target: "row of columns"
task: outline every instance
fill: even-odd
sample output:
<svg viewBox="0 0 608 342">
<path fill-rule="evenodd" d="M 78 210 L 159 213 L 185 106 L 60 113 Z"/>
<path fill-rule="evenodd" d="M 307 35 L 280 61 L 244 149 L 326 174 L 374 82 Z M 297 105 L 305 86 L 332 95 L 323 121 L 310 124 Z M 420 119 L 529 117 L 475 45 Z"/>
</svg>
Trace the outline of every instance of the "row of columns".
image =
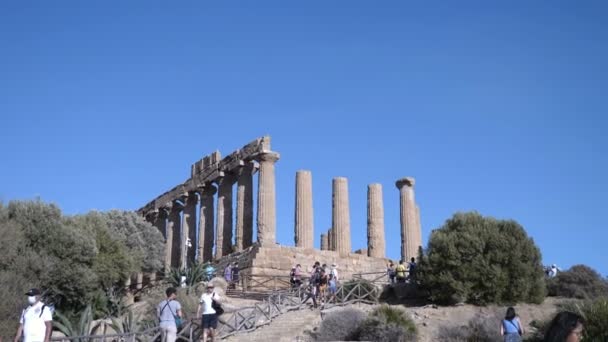
<svg viewBox="0 0 608 342">
<path fill-rule="evenodd" d="M 351 252 L 349 200 L 347 178 L 337 177 L 332 180 L 332 226 L 320 236 L 321 244 L 321 250 L 337 251 L 341 254 L 347 254 Z M 415 204 L 414 193 L 414 178 L 407 177 L 397 181 L 396 185 L 400 192 L 401 253 L 402 260 L 407 260 L 417 256 L 418 248 L 422 245 L 419 207 Z M 310 171 L 302 171 L 296 172 L 296 189 L 294 238 L 296 247 L 313 248 L 312 177 Z M 383 195 L 381 184 L 369 184 L 367 195 L 367 231 L 368 243 L 367 254 L 371 257 L 384 258 L 386 249 L 385 238 Z"/>
<path fill-rule="evenodd" d="M 197 191 L 187 193 L 181 198 L 168 203 L 153 216 L 146 217 L 165 235 L 165 270 L 175 267 L 183 268 L 193 263 L 196 257 L 198 262 L 205 262 L 220 258 L 233 252 L 242 250 L 251 246 L 253 242 L 253 178 L 256 168 L 253 162 L 241 162 L 241 167 L 233 173 L 222 173 L 220 178 L 214 181 L 216 185 L 209 183 Z M 259 166 L 257 228 L 257 240 L 261 246 L 273 246 L 276 240 L 276 212 L 274 163 L 280 158 L 278 153 L 268 151 L 256 155 Z M 233 204 L 232 187 L 237 183 L 237 197 L 235 234 L 235 244 L 233 249 Z M 198 222 L 198 240 L 197 233 L 196 204 L 200 206 Z M 214 196 L 217 191 L 217 206 L 214 212 Z M 215 256 L 212 252 L 215 244 Z"/>
</svg>

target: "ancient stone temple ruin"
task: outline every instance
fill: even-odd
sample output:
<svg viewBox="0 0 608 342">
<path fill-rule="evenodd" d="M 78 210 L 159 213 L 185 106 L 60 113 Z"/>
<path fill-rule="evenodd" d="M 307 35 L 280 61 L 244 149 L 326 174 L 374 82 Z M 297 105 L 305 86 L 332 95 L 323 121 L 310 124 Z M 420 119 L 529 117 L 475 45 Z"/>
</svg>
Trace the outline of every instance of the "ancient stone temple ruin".
<svg viewBox="0 0 608 342">
<path fill-rule="evenodd" d="M 216 262 L 221 266 L 229 262 L 238 261 L 243 274 L 270 275 L 285 275 L 296 263 L 308 268 L 316 261 L 338 264 L 343 275 L 347 277 L 355 273 L 383 271 L 386 267 L 385 250 L 384 217 L 382 185 L 373 183 L 368 186 L 368 223 L 367 227 L 368 247 L 365 254 L 355 253 L 351 250 L 351 236 L 348 180 L 342 176 L 332 179 L 332 226 L 322 233 L 320 249 L 314 248 L 312 175 L 310 171 L 303 170 L 296 172 L 295 183 L 294 247 L 278 245 L 276 241 L 276 206 L 275 165 L 281 155 L 271 150 L 270 137 L 266 136 L 255 140 L 223 158 L 217 151 L 192 164 L 189 178 L 151 201 L 137 211 L 160 230 L 166 240 L 165 270 L 175 267 L 184 268 L 196 262 Z M 416 256 L 421 240 L 419 209 L 414 200 L 414 178 L 404 178 L 396 182 L 400 192 L 401 236 L 401 256 L 404 261 Z M 257 213 L 256 231 L 257 241 L 253 241 L 253 210 Z M 254 194 L 254 175 L 258 176 L 257 194 Z M 233 202 L 233 189 L 236 185 L 236 211 Z M 254 207 L 253 195 L 257 195 L 257 208 Z"/>
</svg>

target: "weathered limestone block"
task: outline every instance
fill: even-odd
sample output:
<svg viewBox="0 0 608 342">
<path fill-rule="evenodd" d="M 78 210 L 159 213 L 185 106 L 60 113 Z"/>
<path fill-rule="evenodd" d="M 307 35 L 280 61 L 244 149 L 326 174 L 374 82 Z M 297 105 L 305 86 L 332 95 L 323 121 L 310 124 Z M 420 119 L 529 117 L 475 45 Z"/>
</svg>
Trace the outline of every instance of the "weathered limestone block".
<svg viewBox="0 0 608 342">
<path fill-rule="evenodd" d="M 300 170 L 296 174 L 295 216 L 295 230 L 294 238 L 296 247 L 313 248 L 314 233 L 312 191 L 312 177 L 310 171 Z"/>
</svg>

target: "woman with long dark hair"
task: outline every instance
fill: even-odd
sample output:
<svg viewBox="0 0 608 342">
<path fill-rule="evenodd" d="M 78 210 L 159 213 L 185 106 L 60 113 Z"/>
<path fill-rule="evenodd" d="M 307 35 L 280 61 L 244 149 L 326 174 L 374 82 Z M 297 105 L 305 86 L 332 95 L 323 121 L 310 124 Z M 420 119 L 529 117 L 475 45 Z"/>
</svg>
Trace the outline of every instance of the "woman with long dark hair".
<svg viewBox="0 0 608 342">
<path fill-rule="evenodd" d="M 583 335 L 584 321 L 582 317 L 572 312 L 565 311 L 559 313 L 555 316 L 546 332 L 544 341 L 549 342 L 576 342 L 580 341 Z"/>
<path fill-rule="evenodd" d="M 513 307 L 509 307 L 506 312 L 505 318 L 501 322 L 501 335 L 504 336 L 504 342 L 519 342 L 522 340 L 521 337 L 523 335 L 524 331 L 519 318 L 516 314 Z"/>
</svg>

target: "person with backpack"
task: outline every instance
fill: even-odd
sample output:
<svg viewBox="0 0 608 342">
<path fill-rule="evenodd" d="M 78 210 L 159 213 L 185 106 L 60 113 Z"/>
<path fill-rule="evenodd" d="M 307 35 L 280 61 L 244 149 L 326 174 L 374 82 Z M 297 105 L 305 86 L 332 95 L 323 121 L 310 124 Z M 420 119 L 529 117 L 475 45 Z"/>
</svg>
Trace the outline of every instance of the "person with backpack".
<svg viewBox="0 0 608 342">
<path fill-rule="evenodd" d="M 393 262 L 391 261 L 388 266 L 387 269 L 387 273 L 389 278 L 389 282 L 390 284 L 394 284 L 395 282 L 396 272 L 395 267 Z"/>
<path fill-rule="evenodd" d="M 518 316 L 517 316 L 513 307 L 509 307 L 506 312 L 505 318 L 501 322 L 501 335 L 504 336 L 504 342 L 518 342 L 522 341 L 521 337 L 524 333 L 523 327 Z"/>
<path fill-rule="evenodd" d="M 238 262 L 234 262 L 232 268 L 232 274 L 233 290 L 239 283 L 239 273 L 240 271 L 239 267 Z"/>
<path fill-rule="evenodd" d="M 157 316 L 160 322 L 160 327 L 164 337 L 162 341 L 165 342 L 175 342 L 177 338 L 177 333 L 181 325 L 182 314 L 181 305 L 176 299 L 177 295 L 177 289 L 173 287 L 168 287 L 165 292 L 167 298 L 159 303 L 157 307 Z"/>
<path fill-rule="evenodd" d="M 410 283 L 414 283 L 416 281 L 416 277 L 417 265 L 413 256 L 411 259 L 411 260 L 408 265 L 409 267 L 408 271 L 409 275 L 409 281 Z"/>
<path fill-rule="evenodd" d="M 310 283 L 313 285 L 315 297 L 319 297 L 320 293 L 320 289 L 322 273 L 322 268 L 318 265 L 314 270 L 310 280 Z"/>
<path fill-rule="evenodd" d="M 17 332 L 13 342 L 20 342 L 23 335 L 23 342 L 49 342 L 52 330 L 52 313 L 50 308 L 40 301 L 41 295 L 41 290 L 34 288 L 28 291 L 25 295 L 28 296 L 28 302 L 29 306 L 22 311 Z"/>
<path fill-rule="evenodd" d="M 296 286 L 295 277 L 295 273 L 296 267 L 292 267 L 289 275 L 290 279 L 289 280 L 290 283 L 292 288 L 295 288 Z"/>
<path fill-rule="evenodd" d="M 309 282 L 307 286 L 306 286 L 304 290 L 306 295 L 306 298 L 300 303 L 305 304 L 307 303 L 309 299 L 312 299 L 313 305 L 313 309 L 316 309 L 317 307 L 316 293 L 316 289 L 312 282 Z"/>
<path fill-rule="evenodd" d="M 325 301 L 326 297 L 326 292 L 329 280 L 329 274 L 325 272 L 325 271 L 322 267 L 320 272 L 319 279 L 319 288 L 320 298 L 322 305 Z"/>
</svg>

